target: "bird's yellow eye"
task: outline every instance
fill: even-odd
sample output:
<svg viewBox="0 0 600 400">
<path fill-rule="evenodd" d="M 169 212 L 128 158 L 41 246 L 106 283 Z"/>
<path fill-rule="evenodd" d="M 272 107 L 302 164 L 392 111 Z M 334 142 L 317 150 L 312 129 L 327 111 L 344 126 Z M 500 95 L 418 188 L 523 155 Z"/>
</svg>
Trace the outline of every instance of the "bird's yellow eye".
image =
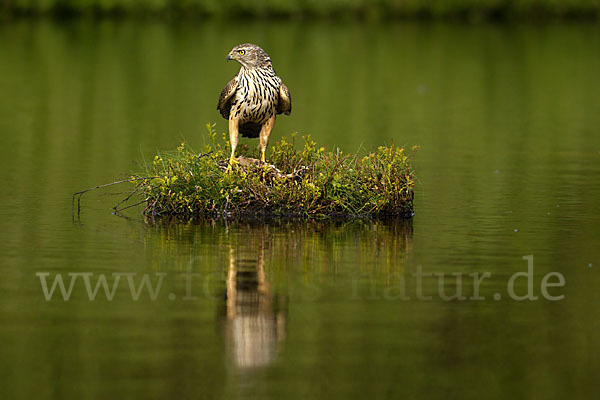
<svg viewBox="0 0 600 400">
<path fill-rule="evenodd" d="M 238 53 L 243 56 L 245 53 L 245 51 L 243 50 L 239 50 Z"/>
</svg>

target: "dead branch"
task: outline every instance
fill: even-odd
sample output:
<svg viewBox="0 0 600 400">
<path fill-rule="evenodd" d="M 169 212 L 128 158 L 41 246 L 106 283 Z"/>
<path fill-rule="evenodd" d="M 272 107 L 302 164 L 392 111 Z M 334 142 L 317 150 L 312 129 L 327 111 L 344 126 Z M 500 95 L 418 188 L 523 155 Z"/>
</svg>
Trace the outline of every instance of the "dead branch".
<svg viewBox="0 0 600 400">
<path fill-rule="evenodd" d="M 148 177 L 138 177 L 125 180 L 122 180 L 100 185 L 84 190 L 74 193 L 72 197 L 72 208 L 73 220 L 75 217 L 75 200 L 77 196 L 77 218 L 80 214 L 80 207 L 81 197 L 86 193 L 95 190 L 124 183 L 133 182 L 135 181 L 146 180 L 161 178 L 160 176 L 150 176 Z"/>
<path fill-rule="evenodd" d="M 116 210 L 112 213 L 115 215 L 116 215 L 120 212 L 127 209 L 140 205 L 146 202 L 147 202 L 148 199 L 145 199 L 141 201 L 131 205 L 129 205 L 119 209 L 114 209 Z"/>
</svg>

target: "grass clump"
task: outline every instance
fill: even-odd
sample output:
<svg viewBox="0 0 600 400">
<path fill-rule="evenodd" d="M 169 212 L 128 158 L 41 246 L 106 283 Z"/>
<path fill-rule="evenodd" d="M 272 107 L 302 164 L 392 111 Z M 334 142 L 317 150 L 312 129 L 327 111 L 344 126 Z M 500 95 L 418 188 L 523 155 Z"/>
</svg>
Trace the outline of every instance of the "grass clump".
<svg viewBox="0 0 600 400">
<path fill-rule="evenodd" d="M 393 145 L 379 147 L 366 155 L 344 154 L 339 150 L 332 152 L 320 147 L 309 137 L 304 137 L 304 146 L 300 149 L 295 148 L 295 134 L 290 142 L 283 138 L 271 147 L 267 165 L 252 157 L 246 146 L 238 146 L 238 164 L 228 171 L 229 142 L 224 138 L 222 143 L 217 141 L 213 125 L 208 124 L 210 144 L 205 145 L 202 154 L 194 153 L 184 142 L 173 154 L 158 154 L 140 175 L 136 176 L 137 189 L 145 198 L 144 214 L 152 216 L 211 217 L 226 216 L 289 216 L 294 217 L 361 216 L 379 217 L 390 216 L 412 217 L 415 177 L 411 168 L 411 157 L 414 147 L 408 155 L 404 148 Z"/>
</svg>

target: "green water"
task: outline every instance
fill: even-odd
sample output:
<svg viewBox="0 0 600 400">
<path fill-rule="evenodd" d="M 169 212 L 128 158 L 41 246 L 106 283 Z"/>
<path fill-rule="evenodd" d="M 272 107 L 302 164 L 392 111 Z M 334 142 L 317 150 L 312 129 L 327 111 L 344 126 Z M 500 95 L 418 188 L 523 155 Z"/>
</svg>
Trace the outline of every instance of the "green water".
<svg viewBox="0 0 600 400">
<path fill-rule="evenodd" d="M 0 26 L 0 155 L 1 159 L 0 302 L 0 384 L 2 399 L 329 398 L 522 398 L 533 399 L 594 398 L 598 394 L 600 306 L 600 78 L 600 27 L 596 25 L 529 25 L 369 24 L 289 22 L 246 23 L 241 17 L 235 23 L 210 21 L 168 25 L 160 22 L 17 22 Z M 420 146 L 415 165 L 420 182 L 416 192 L 416 215 L 410 222 L 214 222 L 182 224 L 145 220 L 133 210 L 122 219 L 109 213 L 119 197 L 108 192 L 86 194 L 80 220 L 71 220 L 71 193 L 121 177 L 160 149 L 174 149 L 183 139 L 199 149 L 209 120 L 224 132 L 227 124 L 215 111 L 218 93 L 238 68 L 224 59 L 230 48 L 241 42 L 257 42 L 267 50 L 293 97 L 293 115 L 278 118 L 272 140 L 298 130 L 328 147 L 353 151 L 392 142 Z M 50 284 L 59 273 L 69 285 L 69 273 L 93 273 L 91 286 L 104 273 L 110 285 L 122 274 L 110 302 L 101 288 L 93 302 L 87 297 L 83 274 L 77 277 L 68 302 L 57 291 L 46 301 L 39 274 Z M 513 273 L 528 271 L 526 256 L 533 255 L 533 301 L 510 299 L 507 285 Z M 469 274 L 491 274 L 480 285 L 480 300 L 446 301 L 440 295 L 455 293 L 460 273 L 466 298 L 476 295 Z M 566 285 L 548 289 L 550 296 L 564 296 L 563 300 L 547 301 L 540 288 L 544 275 L 560 272 Z M 154 301 L 146 289 L 133 301 L 128 278 L 138 286 L 145 273 L 153 285 L 163 281 Z M 442 294 L 436 277 L 415 278 L 417 272 L 446 274 Z M 519 296 L 527 292 L 525 277 L 514 284 Z"/>
</svg>

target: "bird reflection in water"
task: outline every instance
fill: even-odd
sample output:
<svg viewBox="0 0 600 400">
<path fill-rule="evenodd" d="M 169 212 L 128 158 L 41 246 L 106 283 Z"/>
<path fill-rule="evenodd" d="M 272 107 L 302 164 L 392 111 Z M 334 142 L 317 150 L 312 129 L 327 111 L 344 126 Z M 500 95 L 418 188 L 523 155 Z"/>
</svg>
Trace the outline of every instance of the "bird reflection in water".
<svg viewBox="0 0 600 400">
<path fill-rule="evenodd" d="M 265 271 L 264 258 L 264 244 L 259 242 L 256 257 L 249 257 L 252 251 L 242 253 L 240 248 L 236 249 L 232 247 L 229 251 L 229 264 L 226 282 L 226 294 L 224 315 L 225 325 L 225 334 L 228 351 L 235 365 L 240 368 L 247 369 L 265 366 L 271 363 L 275 359 L 279 345 L 285 338 L 286 320 L 286 300 L 284 296 L 274 295 Z"/>
<path fill-rule="evenodd" d="M 315 286 L 326 292 L 332 283 L 334 291 L 346 290 L 348 296 L 352 296 L 353 280 L 358 275 L 363 285 L 360 289 L 370 290 L 370 282 L 394 285 L 393 278 L 401 274 L 412 247 L 412 224 L 408 221 L 365 221 L 358 220 L 346 222 L 302 222 L 268 226 L 239 225 L 230 227 L 227 232 L 227 249 L 229 263 L 225 280 L 225 293 L 220 313 L 227 354 L 239 371 L 248 372 L 273 363 L 286 336 L 288 307 L 288 292 L 277 288 L 287 287 L 290 271 L 305 271 L 307 286 L 299 284 L 294 287 L 295 292 L 293 298 L 304 296 L 313 297 Z M 339 246 L 338 243 L 352 243 L 352 246 Z M 363 277 L 368 277 L 365 286 Z M 359 270 L 351 268 L 354 264 Z"/>
</svg>

